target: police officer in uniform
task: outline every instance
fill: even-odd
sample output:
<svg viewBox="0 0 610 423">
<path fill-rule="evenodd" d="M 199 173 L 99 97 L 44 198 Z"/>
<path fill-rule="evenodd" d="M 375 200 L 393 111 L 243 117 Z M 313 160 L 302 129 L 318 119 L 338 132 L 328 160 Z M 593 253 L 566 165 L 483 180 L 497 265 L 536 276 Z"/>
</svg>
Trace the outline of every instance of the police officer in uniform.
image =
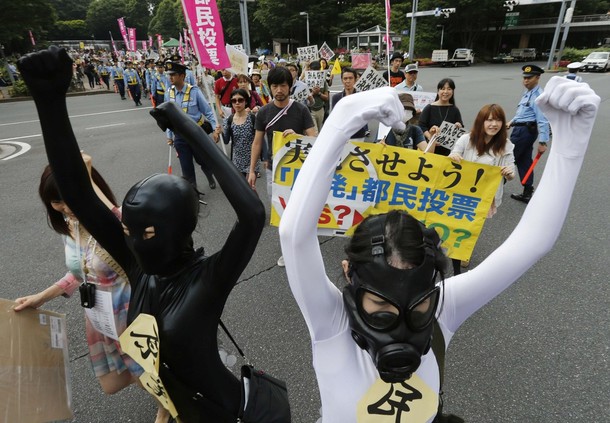
<svg viewBox="0 0 610 423">
<path fill-rule="evenodd" d="M 155 63 L 155 59 L 147 59 L 144 71 L 143 70 L 144 75 L 144 79 L 145 85 L 144 89 L 145 93 L 155 94 L 152 90 L 152 81 L 156 74 Z"/>
<path fill-rule="evenodd" d="M 516 113 L 513 119 L 507 123 L 507 128 L 513 128 L 510 139 L 514 146 L 515 163 L 517 167 L 521 182 L 531 166 L 533 161 L 532 156 L 534 143 L 538 138 L 538 152 L 542 153 L 546 151 L 549 140 L 549 122 L 535 103 L 536 98 L 542 94 L 543 90 L 539 85 L 540 75 L 544 73 L 543 69 L 533 64 L 529 64 L 522 67 L 523 84 L 526 90 L 523 94 L 518 104 Z M 533 171 L 523 185 L 523 194 L 512 194 L 510 198 L 527 203 L 531 199 L 534 189 L 533 183 L 534 174 Z"/>
<path fill-rule="evenodd" d="M 119 93 L 122 100 L 125 100 L 125 92 L 124 75 L 124 71 L 118 62 L 117 64 L 112 67 L 112 74 L 113 80 L 117 88 Z"/>
<path fill-rule="evenodd" d="M 141 79 L 137 71 L 133 68 L 133 64 L 131 60 L 127 60 L 125 63 L 127 67 L 123 73 L 128 88 L 131 94 L 133 100 L 136 106 L 142 105 L 141 101 Z"/>
<path fill-rule="evenodd" d="M 164 97 L 167 90 L 171 85 L 169 81 L 169 78 L 165 71 L 164 61 L 158 61 L 156 64 L 156 72 L 152 75 L 151 80 L 151 93 L 153 96 L 155 101 L 155 105 L 158 105 L 164 102 Z"/>
<path fill-rule="evenodd" d="M 217 124 L 213 111 L 200 90 L 197 86 L 193 86 L 185 82 L 186 72 L 186 67 L 180 63 L 169 61 L 165 63 L 165 70 L 172 85 L 165 93 L 165 101 L 174 102 L 200 126 L 205 127 L 210 127 L 209 131 L 217 143 L 221 128 Z M 202 170 L 207 177 L 210 189 L 215 189 L 216 185 L 212 171 L 207 167 L 202 158 L 197 155 L 191 148 L 186 141 L 177 134 L 168 129 L 167 132 L 168 144 L 173 145 L 178 155 L 182 171 L 183 177 L 196 187 L 196 182 L 195 169 L 193 163 L 193 158 L 200 165 Z M 206 119 L 212 127 L 205 125 Z"/>
<path fill-rule="evenodd" d="M 112 71 L 111 67 L 108 66 L 104 63 L 100 63 L 98 66 L 98 72 L 103 82 L 106 86 L 107 89 L 111 89 L 109 87 L 109 82 L 110 74 Z"/>
<path fill-rule="evenodd" d="M 573 80 L 577 82 L 583 82 L 583 81 L 582 77 L 577 74 L 579 70 L 582 66 L 582 63 L 578 62 L 573 62 L 567 65 L 568 73 L 565 77 L 567 79 Z"/>
<path fill-rule="evenodd" d="M 193 86 L 197 86 L 198 85 L 194 74 L 190 68 L 190 63 L 189 61 L 185 61 L 183 62 L 182 58 L 179 54 L 175 53 L 174 54 L 170 56 L 168 60 L 175 63 L 182 63 L 186 70 L 185 79 L 185 83 L 187 83 Z"/>
</svg>

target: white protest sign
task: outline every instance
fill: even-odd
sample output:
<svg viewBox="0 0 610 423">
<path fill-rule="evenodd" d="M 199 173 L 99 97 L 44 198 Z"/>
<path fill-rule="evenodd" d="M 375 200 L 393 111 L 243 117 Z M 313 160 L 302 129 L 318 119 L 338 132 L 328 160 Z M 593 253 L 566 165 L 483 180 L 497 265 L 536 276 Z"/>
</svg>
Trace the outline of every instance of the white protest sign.
<svg viewBox="0 0 610 423">
<path fill-rule="evenodd" d="M 414 91 L 407 92 L 413 97 L 414 103 L 416 110 L 422 110 L 425 106 L 434 102 L 437 94 L 432 92 Z"/>
<path fill-rule="evenodd" d="M 328 46 L 326 42 L 325 41 L 321 47 L 320 46 L 319 52 L 319 56 L 327 60 L 328 62 L 335 55 L 330 47 Z"/>
<path fill-rule="evenodd" d="M 234 48 L 240 51 L 245 53 L 245 50 L 242 44 L 235 44 L 231 46 L 235 47 Z"/>
<path fill-rule="evenodd" d="M 375 70 L 370 66 L 366 68 L 366 69 L 355 85 L 355 89 L 360 92 L 362 91 L 366 91 L 381 87 L 388 86 L 387 81 Z"/>
<path fill-rule="evenodd" d="M 456 141 L 464 134 L 467 132 L 462 128 L 457 127 L 454 123 L 443 121 L 439 128 L 439 131 L 436 138 L 436 144 L 451 150 Z"/>
<path fill-rule="evenodd" d="M 305 103 L 310 93 L 310 92 L 309 88 L 305 85 L 300 85 L 301 88 L 297 88 L 293 94 L 291 94 L 291 98 L 298 102 Z"/>
<path fill-rule="evenodd" d="M 226 46 L 226 50 L 231 66 L 229 70 L 236 74 L 248 74 L 248 58 L 247 54 L 231 45 L 227 44 Z"/>
<path fill-rule="evenodd" d="M 313 46 L 301 47 L 297 48 L 298 56 L 299 60 L 301 61 L 310 62 L 318 59 L 318 49 L 317 45 L 311 45 Z"/>
<path fill-rule="evenodd" d="M 305 82 L 310 89 L 316 87 L 320 87 L 320 88 L 324 87 L 326 71 L 305 71 Z"/>
<path fill-rule="evenodd" d="M 383 139 L 388 135 L 391 129 L 391 127 L 385 125 L 381 122 L 379 122 L 377 137 L 376 139 L 378 140 L 382 140 Z"/>
</svg>

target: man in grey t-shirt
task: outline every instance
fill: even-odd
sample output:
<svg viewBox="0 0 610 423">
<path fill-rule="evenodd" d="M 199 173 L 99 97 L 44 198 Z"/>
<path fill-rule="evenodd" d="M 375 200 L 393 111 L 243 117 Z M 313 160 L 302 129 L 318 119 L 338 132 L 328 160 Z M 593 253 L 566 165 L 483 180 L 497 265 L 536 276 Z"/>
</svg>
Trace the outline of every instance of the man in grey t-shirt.
<svg viewBox="0 0 610 423">
<path fill-rule="evenodd" d="M 251 161 L 248 181 L 254 190 L 256 182 L 255 168 L 261 153 L 265 135 L 267 135 L 267 140 L 270 152 L 274 131 L 283 132 L 284 136 L 295 133 L 310 136 L 317 136 L 317 130 L 307 107 L 298 102 L 290 100 L 289 94 L 292 83 L 292 75 L 285 67 L 277 67 L 269 71 L 268 78 L 268 83 L 273 97 L 273 101 L 262 107 L 257 114 L 255 124 L 256 131 L 251 151 Z M 271 195 L 271 158 L 267 166 L 267 178 L 268 194 Z"/>
<path fill-rule="evenodd" d="M 255 172 L 257 162 L 261 154 L 264 139 L 266 134 L 270 152 L 272 151 L 271 145 L 274 131 L 283 132 L 284 136 L 291 134 L 300 134 L 308 136 L 317 136 L 317 131 L 310 113 L 307 107 L 300 103 L 290 99 L 290 89 L 292 85 L 292 75 L 286 67 L 275 67 L 268 73 L 268 83 L 274 100 L 263 107 L 257 113 L 255 124 L 255 134 L 251 152 L 250 170 L 248 176 L 248 181 L 252 189 L 256 189 L 256 182 L 257 178 Z M 266 177 L 268 197 L 271 203 L 272 185 L 272 160 L 270 153 L 266 168 Z M 277 262 L 280 267 L 284 266 L 283 256 Z"/>
</svg>

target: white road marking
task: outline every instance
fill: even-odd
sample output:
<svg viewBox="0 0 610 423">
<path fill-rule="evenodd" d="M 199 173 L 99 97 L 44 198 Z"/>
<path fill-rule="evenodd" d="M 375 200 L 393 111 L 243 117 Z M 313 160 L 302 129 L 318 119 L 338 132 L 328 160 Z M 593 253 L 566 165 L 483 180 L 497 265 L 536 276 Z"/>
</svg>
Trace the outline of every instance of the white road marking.
<svg viewBox="0 0 610 423">
<path fill-rule="evenodd" d="M 16 137 L 1 139 L 0 138 L 0 142 L 11 141 L 21 139 L 32 138 L 36 137 L 40 137 L 43 135 L 41 134 L 35 134 L 33 135 L 32 135 Z M 20 144 L 18 143 L 9 143 L 12 144 Z"/>
<path fill-rule="evenodd" d="M 92 113 L 86 114 L 77 115 L 73 115 L 69 116 L 71 119 L 76 118 L 94 116 L 107 114 L 120 113 L 131 112 L 149 109 L 152 109 L 152 107 L 141 107 L 137 109 L 126 109 L 109 111 Z M 20 124 L 35 123 L 40 121 L 38 120 L 30 120 L 28 121 L 21 121 L 5 123 L 0 124 L 0 128 L 2 126 L 18 125 Z"/>
<path fill-rule="evenodd" d="M 4 144 L 15 145 L 16 145 L 22 148 L 17 152 L 2 159 L 3 160 L 9 160 L 13 158 L 17 157 L 25 153 L 31 149 L 31 147 L 29 144 L 20 142 L 7 142 Z"/>
<path fill-rule="evenodd" d="M 99 126 L 89 127 L 85 128 L 85 130 L 90 130 L 95 129 L 106 128 L 110 127 L 117 126 L 125 125 L 125 123 L 117 123 L 115 124 L 111 124 Z"/>
</svg>

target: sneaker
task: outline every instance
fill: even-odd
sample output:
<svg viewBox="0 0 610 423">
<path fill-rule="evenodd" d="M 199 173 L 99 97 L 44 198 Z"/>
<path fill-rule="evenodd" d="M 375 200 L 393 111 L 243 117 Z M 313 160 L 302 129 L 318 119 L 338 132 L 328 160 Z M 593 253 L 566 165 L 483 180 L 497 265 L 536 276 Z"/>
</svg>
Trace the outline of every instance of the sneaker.
<svg viewBox="0 0 610 423">
<path fill-rule="evenodd" d="M 280 256 L 277 261 L 277 265 L 280 267 L 285 267 L 285 264 L 283 256 Z"/>
<path fill-rule="evenodd" d="M 470 260 L 461 260 L 461 263 L 460 264 L 462 268 L 468 268 L 470 265 Z"/>
</svg>

